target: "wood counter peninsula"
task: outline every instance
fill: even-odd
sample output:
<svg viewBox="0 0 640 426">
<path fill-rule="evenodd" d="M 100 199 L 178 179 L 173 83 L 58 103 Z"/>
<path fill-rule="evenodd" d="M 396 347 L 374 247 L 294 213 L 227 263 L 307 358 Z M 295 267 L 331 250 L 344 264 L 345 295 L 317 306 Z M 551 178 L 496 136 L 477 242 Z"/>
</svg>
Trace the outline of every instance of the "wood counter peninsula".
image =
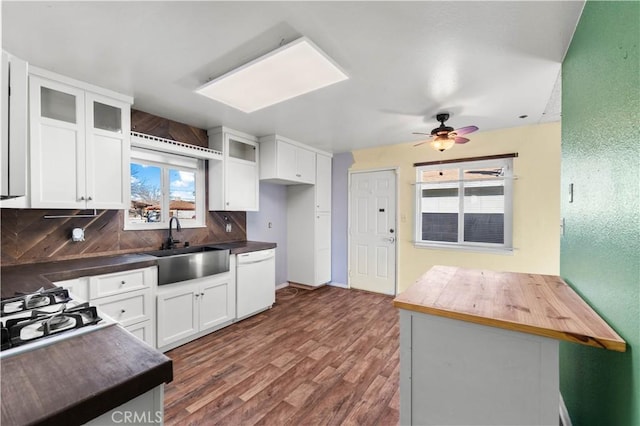
<svg viewBox="0 0 640 426">
<path fill-rule="evenodd" d="M 468 269 L 435 265 L 407 290 L 395 298 L 394 306 L 400 309 L 400 424 L 438 425 L 453 424 L 476 425 L 558 425 L 559 407 L 559 380 L 558 341 L 563 340 L 622 352 L 626 350 L 626 342 L 558 276 Z"/>
</svg>

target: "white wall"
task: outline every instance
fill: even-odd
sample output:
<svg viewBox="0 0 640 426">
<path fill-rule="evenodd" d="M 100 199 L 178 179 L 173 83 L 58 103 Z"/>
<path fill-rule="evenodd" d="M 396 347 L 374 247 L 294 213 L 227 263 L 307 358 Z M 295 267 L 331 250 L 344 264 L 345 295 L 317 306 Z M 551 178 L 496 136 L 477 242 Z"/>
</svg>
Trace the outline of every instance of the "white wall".
<svg viewBox="0 0 640 426">
<path fill-rule="evenodd" d="M 276 253 L 276 286 L 287 281 L 287 211 L 286 186 L 268 183 L 264 182 L 260 182 L 260 192 L 259 205 L 260 211 L 256 212 L 247 212 L 247 240 L 256 241 L 273 242 L 277 244 Z"/>
</svg>

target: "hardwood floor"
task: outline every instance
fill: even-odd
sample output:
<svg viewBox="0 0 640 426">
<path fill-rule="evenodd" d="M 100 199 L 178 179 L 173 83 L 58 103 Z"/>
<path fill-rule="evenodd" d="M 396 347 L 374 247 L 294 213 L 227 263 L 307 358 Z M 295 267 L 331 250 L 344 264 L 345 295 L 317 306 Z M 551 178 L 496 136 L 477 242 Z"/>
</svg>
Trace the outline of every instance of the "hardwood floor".
<svg viewBox="0 0 640 426">
<path fill-rule="evenodd" d="M 331 287 L 310 291 L 288 287 L 277 292 L 276 303 L 272 309 L 168 352 L 174 363 L 174 381 L 165 387 L 165 425 L 197 424 L 244 425 L 397 425 L 399 421 L 399 340 L 398 314 L 389 296 Z"/>
</svg>

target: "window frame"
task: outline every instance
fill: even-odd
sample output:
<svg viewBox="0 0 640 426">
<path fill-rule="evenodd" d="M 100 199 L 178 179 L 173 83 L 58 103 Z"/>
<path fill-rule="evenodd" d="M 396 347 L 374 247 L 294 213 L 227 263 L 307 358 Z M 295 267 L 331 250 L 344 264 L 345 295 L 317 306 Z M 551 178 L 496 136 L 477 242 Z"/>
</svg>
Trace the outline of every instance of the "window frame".
<svg viewBox="0 0 640 426">
<path fill-rule="evenodd" d="M 445 249 L 509 254 L 513 252 L 513 182 L 515 178 L 513 172 L 513 157 L 505 157 L 482 160 L 478 160 L 449 162 L 441 164 L 416 165 L 416 176 L 414 202 L 414 246 L 418 248 Z M 504 233 L 503 243 L 472 242 L 464 240 L 464 194 L 465 182 L 478 182 L 480 179 L 463 179 L 464 171 L 473 168 L 503 168 L 504 172 L 502 179 L 504 183 Z M 441 170 L 459 169 L 458 190 L 458 240 L 453 242 L 422 240 L 422 192 L 428 182 L 421 182 L 422 171 Z M 449 183 L 457 181 L 445 181 Z M 441 182 L 444 186 L 445 182 Z"/>
<path fill-rule="evenodd" d="M 157 222 L 134 223 L 129 221 L 129 211 L 131 204 L 131 186 L 129 182 L 127 194 L 128 206 L 124 211 L 124 230 L 149 230 L 168 229 L 170 218 L 169 214 L 170 192 L 169 170 L 193 172 L 195 176 L 195 206 L 196 220 L 187 220 L 181 219 L 180 223 L 182 228 L 206 228 L 206 216 L 205 159 L 190 157 L 135 147 L 131 147 L 129 167 L 133 163 L 153 166 L 161 168 L 161 220 Z"/>
</svg>

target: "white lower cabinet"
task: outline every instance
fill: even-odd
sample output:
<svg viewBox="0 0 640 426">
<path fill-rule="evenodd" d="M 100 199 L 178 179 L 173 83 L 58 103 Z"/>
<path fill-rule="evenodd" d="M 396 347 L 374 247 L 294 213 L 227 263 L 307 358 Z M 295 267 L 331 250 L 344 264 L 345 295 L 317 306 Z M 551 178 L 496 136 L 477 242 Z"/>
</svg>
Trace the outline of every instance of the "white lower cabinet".
<svg viewBox="0 0 640 426">
<path fill-rule="evenodd" d="M 118 294 L 97 299 L 91 299 L 91 303 L 95 305 L 100 311 L 117 321 L 126 328 L 148 320 L 152 320 L 152 309 L 151 288 L 139 290 L 122 294 Z"/>
<path fill-rule="evenodd" d="M 155 347 L 154 321 L 155 317 L 154 291 L 157 283 L 157 267 L 151 267 L 143 268 L 56 282 L 55 284 L 68 289 L 76 300 L 87 301 L 92 305 L 97 307 L 100 312 L 112 318 L 130 332 L 151 346 Z"/>
<path fill-rule="evenodd" d="M 230 272 L 167 285 L 159 286 L 157 293 L 157 348 L 164 352 L 207 334 L 232 323 L 236 317 L 235 255 L 230 257 Z"/>
<path fill-rule="evenodd" d="M 153 334 L 154 327 L 153 326 L 154 320 L 148 320 L 143 322 L 139 323 L 126 327 L 129 332 L 139 339 L 155 347 L 153 343 L 155 342 L 155 337 Z"/>
</svg>

